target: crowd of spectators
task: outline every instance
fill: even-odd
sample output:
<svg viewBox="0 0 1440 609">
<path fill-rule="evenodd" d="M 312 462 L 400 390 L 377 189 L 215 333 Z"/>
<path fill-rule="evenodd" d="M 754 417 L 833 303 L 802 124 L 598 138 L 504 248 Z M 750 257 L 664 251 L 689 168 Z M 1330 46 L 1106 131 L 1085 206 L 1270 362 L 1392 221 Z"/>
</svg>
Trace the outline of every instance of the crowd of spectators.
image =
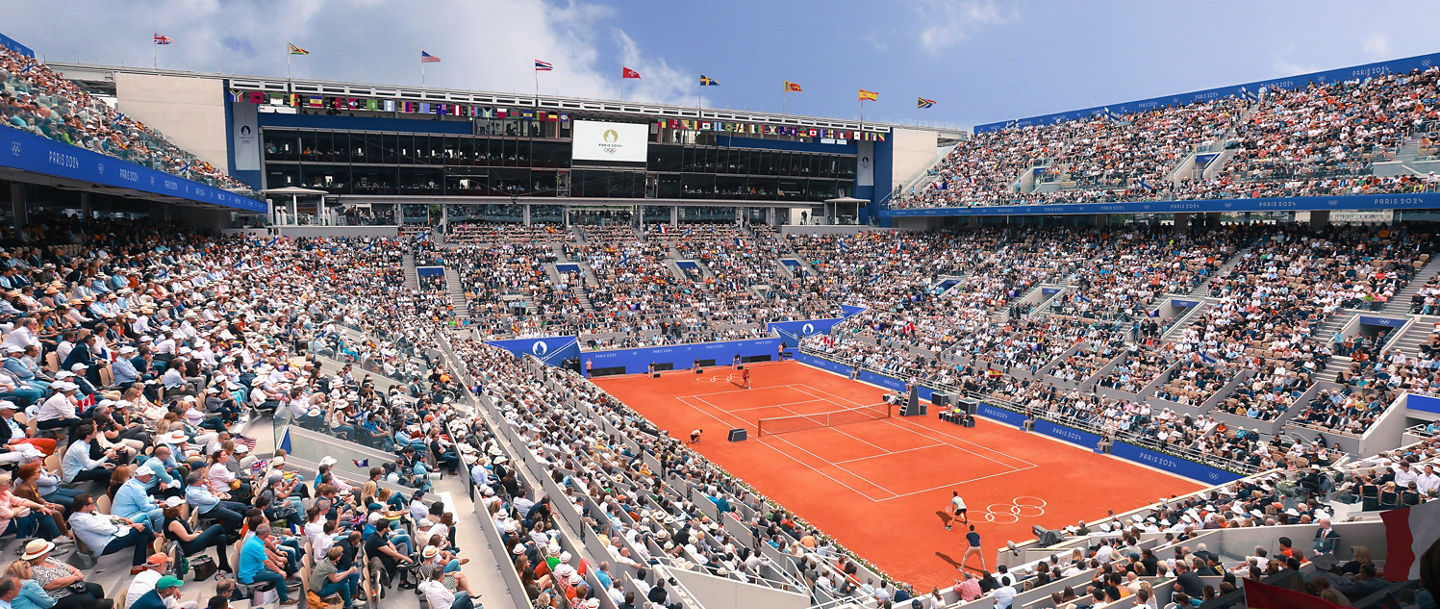
<svg viewBox="0 0 1440 609">
<path fill-rule="evenodd" d="M 0 118 L 7 126 L 57 141 L 77 146 L 218 188 L 249 190 L 247 186 L 227 174 L 223 168 L 217 168 L 175 145 L 154 129 L 121 113 L 97 96 L 90 94 L 37 60 L 0 46 L 0 87 Z"/>
<path fill-rule="evenodd" d="M 1422 176 L 1375 176 L 1372 163 L 1391 159 L 1409 137 L 1421 137 L 1440 116 L 1435 100 L 1440 98 L 1440 68 L 1401 74 L 1384 74 L 1350 81 L 1262 91 L 1256 99 L 1218 99 L 1119 115 L 1103 112 L 1086 119 L 1002 129 L 979 134 L 961 143 L 934 168 L 928 184 L 894 199 L 894 207 L 963 207 L 1000 205 L 1402 193 L 1434 190 L 1440 183 Z M 1217 172 L 1200 165 L 1210 178 L 1179 172 L 1193 153 L 1220 153 L 1227 148 L 1234 151 Z"/>
</svg>

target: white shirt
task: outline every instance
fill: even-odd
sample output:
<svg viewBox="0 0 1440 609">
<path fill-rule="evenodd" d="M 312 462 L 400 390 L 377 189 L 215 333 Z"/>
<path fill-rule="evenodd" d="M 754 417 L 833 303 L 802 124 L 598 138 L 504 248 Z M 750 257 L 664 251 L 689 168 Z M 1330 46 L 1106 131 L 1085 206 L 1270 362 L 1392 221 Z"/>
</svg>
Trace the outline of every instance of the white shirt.
<svg viewBox="0 0 1440 609">
<path fill-rule="evenodd" d="M 146 569 L 135 576 L 127 591 L 123 608 L 128 609 L 142 596 L 150 591 L 154 590 L 158 581 L 163 574 L 153 569 Z"/>
<path fill-rule="evenodd" d="M 1420 494 L 1425 495 L 1435 490 L 1440 487 L 1440 474 L 1422 474 L 1416 477 L 1417 489 Z"/>
<path fill-rule="evenodd" d="M 1012 604 L 1015 598 L 1016 592 L 1015 588 L 1009 585 L 998 588 L 993 591 L 996 609 L 1008 609 Z"/>
<path fill-rule="evenodd" d="M 963 510 L 967 509 L 964 499 L 957 495 L 952 497 L 951 502 L 955 510 Z"/>
<path fill-rule="evenodd" d="M 455 599 L 455 594 L 446 589 L 441 580 L 427 580 L 417 587 L 418 591 L 425 595 L 430 607 L 439 608 L 449 608 Z"/>
</svg>

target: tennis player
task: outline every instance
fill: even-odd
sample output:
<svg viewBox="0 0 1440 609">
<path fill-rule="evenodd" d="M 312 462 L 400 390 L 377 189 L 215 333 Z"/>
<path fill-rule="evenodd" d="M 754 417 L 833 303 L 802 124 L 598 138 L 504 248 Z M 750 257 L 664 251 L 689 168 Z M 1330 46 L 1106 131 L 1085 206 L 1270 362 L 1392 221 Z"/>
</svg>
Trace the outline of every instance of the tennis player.
<svg viewBox="0 0 1440 609">
<path fill-rule="evenodd" d="M 959 496 L 958 491 L 953 491 L 951 500 L 950 501 L 953 512 L 953 517 L 946 525 L 945 529 L 950 530 L 954 521 L 959 520 L 968 525 L 967 507 L 965 501 Z"/>
<path fill-rule="evenodd" d="M 982 572 L 988 569 L 987 568 L 981 545 L 981 540 L 973 525 L 969 525 L 969 531 L 966 536 L 967 544 L 967 548 L 957 569 L 963 569 L 972 554 L 980 558 Z"/>
<path fill-rule="evenodd" d="M 693 444 L 699 443 L 701 436 L 703 432 L 703 429 L 697 428 L 691 432 L 690 437 L 690 443 Z"/>
</svg>

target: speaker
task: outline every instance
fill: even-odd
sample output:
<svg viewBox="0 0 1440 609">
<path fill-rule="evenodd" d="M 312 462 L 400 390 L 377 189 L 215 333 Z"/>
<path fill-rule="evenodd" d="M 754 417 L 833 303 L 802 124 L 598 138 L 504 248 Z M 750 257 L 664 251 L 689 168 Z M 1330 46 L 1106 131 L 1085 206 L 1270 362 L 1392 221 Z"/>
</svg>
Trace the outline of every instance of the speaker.
<svg viewBox="0 0 1440 609">
<path fill-rule="evenodd" d="M 742 428 L 733 428 L 729 430 L 727 437 L 728 441 L 733 442 L 740 442 L 746 440 L 748 437 L 748 433 L 746 429 Z"/>
<path fill-rule="evenodd" d="M 658 378 L 662 375 L 658 372 L 653 372 L 652 374 L 652 378 Z"/>
<path fill-rule="evenodd" d="M 696 369 L 695 367 L 695 374 L 701 374 L 705 371 L 703 370 L 705 369 L 697 367 Z"/>
<path fill-rule="evenodd" d="M 978 400 L 971 398 L 965 398 L 960 401 L 962 409 L 968 414 L 972 416 L 978 414 Z"/>
<path fill-rule="evenodd" d="M 949 393 L 938 391 L 933 391 L 931 401 L 939 409 L 944 409 L 950 406 L 951 402 L 951 397 Z"/>
<path fill-rule="evenodd" d="M 745 364 L 740 364 L 736 366 L 737 371 L 738 370 L 743 370 L 745 366 L 743 365 Z"/>
</svg>

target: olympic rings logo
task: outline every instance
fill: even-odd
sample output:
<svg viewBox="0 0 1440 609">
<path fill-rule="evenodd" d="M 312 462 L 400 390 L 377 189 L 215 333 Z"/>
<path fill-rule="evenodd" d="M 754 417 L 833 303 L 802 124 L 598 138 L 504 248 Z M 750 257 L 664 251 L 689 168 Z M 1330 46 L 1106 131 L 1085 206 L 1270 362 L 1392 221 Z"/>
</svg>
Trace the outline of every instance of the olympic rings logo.
<svg viewBox="0 0 1440 609">
<path fill-rule="evenodd" d="M 1044 515 L 1047 502 L 1039 497 L 1029 496 L 1019 496 L 1014 498 L 1010 504 L 997 503 L 989 504 L 983 518 L 988 522 L 999 524 L 1014 524 L 1022 517 L 1027 518 L 1034 518 Z"/>
</svg>

